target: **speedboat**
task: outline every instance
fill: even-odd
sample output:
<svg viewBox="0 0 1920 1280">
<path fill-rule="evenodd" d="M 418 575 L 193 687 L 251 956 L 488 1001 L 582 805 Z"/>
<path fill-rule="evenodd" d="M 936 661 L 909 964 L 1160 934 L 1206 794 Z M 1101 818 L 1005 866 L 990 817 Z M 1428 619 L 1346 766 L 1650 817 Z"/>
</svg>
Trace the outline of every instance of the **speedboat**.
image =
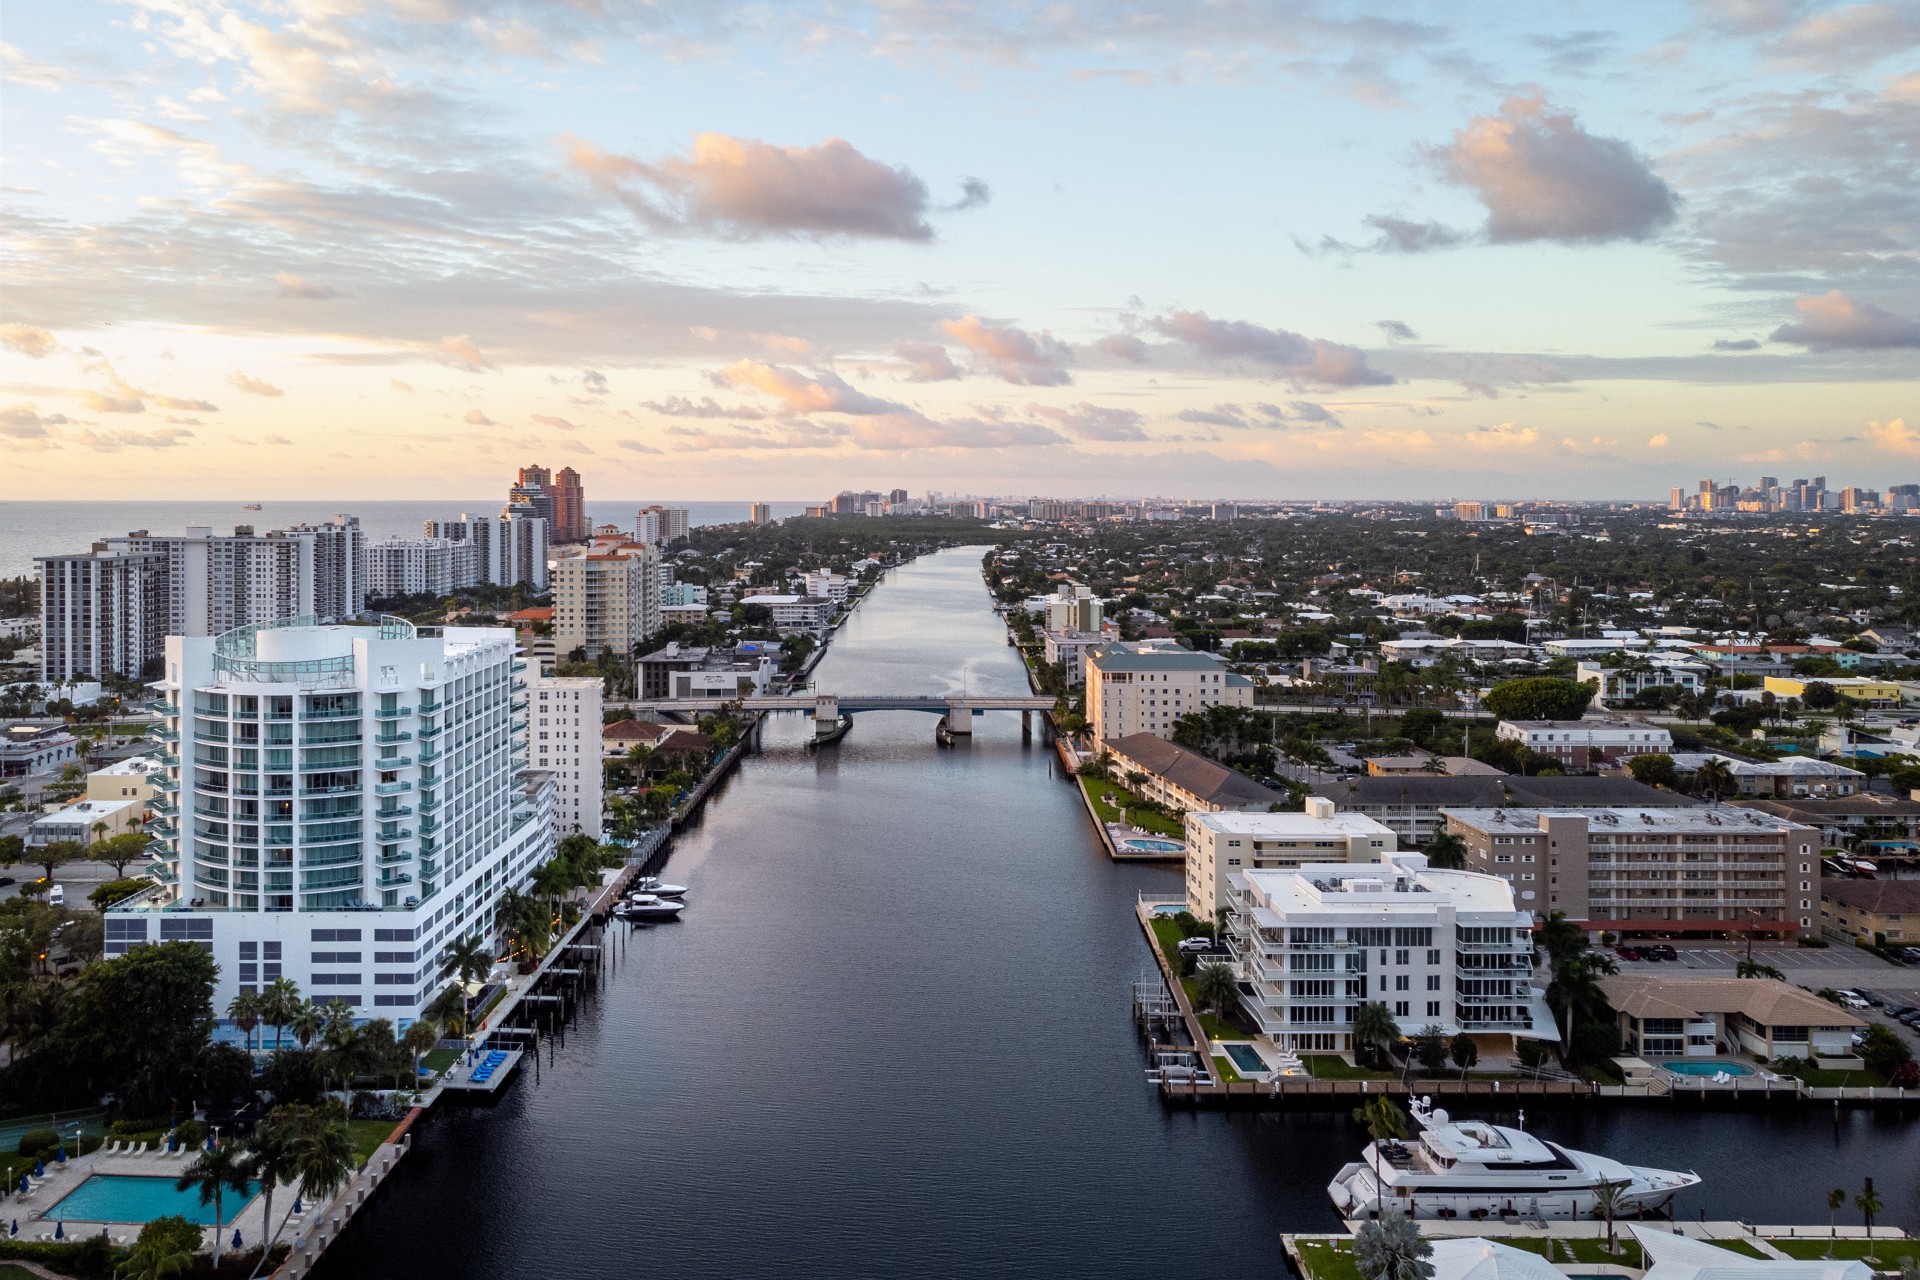
<svg viewBox="0 0 1920 1280">
<path fill-rule="evenodd" d="M 1564 1220 L 1589 1218 L 1595 1211 L 1597 1187 L 1611 1182 L 1623 1190 L 1614 1210 L 1616 1217 L 1670 1209 L 1676 1194 L 1702 1181 L 1696 1174 L 1629 1166 L 1609 1158 L 1568 1149 L 1524 1131 L 1475 1120 L 1452 1121 L 1445 1110 L 1431 1110 L 1429 1099 L 1421 1099 L 1409 1109 L 1422 1130 L 1416 1142 L 1376 1141 L 1364 1151 L 1362 1161 L 1344 1166 L 1328 1188 L 1335 1207 L 1348 1219 L 1390 1215 L 1426 1219 L 1464 1217 L 1498 1219 L 1504 1216 Z"/>
<path fill-rule="evenodd" d="M 642 893 L 633 895 L 615 907 L 613 913 L 618 917 L 632 921 L 674 921 L 685 908 L 686 903 L 664 899 L 655 895 Z"/>
<path fill-rule="evenodd" d="M 646 876 L 636 880 L 632 887 L 634 894 L 649 894 L 664 898 L 683 898 L 688 891 L 687 887 L 662 882 L 658 877 Z"/>
</svg>

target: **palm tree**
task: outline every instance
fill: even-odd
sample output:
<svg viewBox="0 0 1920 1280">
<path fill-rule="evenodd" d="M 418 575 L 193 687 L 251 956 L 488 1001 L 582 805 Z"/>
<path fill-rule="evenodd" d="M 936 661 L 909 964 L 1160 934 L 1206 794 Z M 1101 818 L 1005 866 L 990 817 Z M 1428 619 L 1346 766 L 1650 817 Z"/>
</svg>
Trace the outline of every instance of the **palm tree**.
<svg viewBox="0 0 1920 1280">
<path fill-rule="evenodd" d="M 413 1078 L 410 1084 L 417 1088 L 420 1068 L 423 1057 L 437 1046 L 439 1035 L 439 1026 L 432 1019 L 421 1019 L 413 1023 L 401 1037 L 399 1046 L 411 1060 L 413 1067 Z"/>
<path fill-rule="evenodd" d="M 1437 869 L 1465 869 L 1467 848 L 1462 839 L 1450 831 L 1438 830 L 1423 850 L 1430 866 Z"/>
<path fill-rule="evenodd" d="M 303 1049 L 308 1047 L 324 1028 L 326 1020 L 320 1008 L 309 1002 L 299 1006 L 287 1020 L 287 1026 Z"/>
<path fill-rule="evenodd" d="M 1400 1038 L 1399 1027 L 1386 1003 L 1379 1001 L 1361 1003 L 1355 1013 L 1352 1036 L 1356 1048 L 1381 1053 Z"/>
<path fill-rule="evenodd" d="M 1627 1182 L 1602 1181 L 1595 1189 L 1595 1212 L 1604 1218 L 1606 1227 L 1608 1253 L 1618 1253 L 1615 1229 L 1615 1217 L 1626 1202 Z"/>
<path fill-rule="evenodd" d="M 328 1078 L 339 1077 L 342 1091 L 347 1091 L 357 1073 L 364 1053 L 365 1039 L 362 1030 L 354 1026 L 350 1018 L 345 1020 L 329 1019 L 322 1041 L 321 1059 Z"/>
<path fill-rule="evenodd" d="M 1223 1016 L 1238 999 L 1238 980 L 1233 967 L 1225 963 L 1216 962 L 1202 966 L 1195 977 L 1194 994 L 1212 1008 L 1215 1013 Z"/>
<path fill-rule="evenodd" d="M 465 992 L 460 986 L 451 984 L 425 1009 L 426 1015 L 456 1035 L 465 1035 Z"/>
<path fill-rule="evenodd" d="M 1854 1197 L 1854 1206 L 1862 1212 L 1868 1241 L 1868 1256 L 1863 1260 L 1871 1265 L 1879 1260 L 1872 1255 L 1872 1238 L 1873 1218 L 1883 1209 L 1883 1204 L 1874 1189 L 1869 1179 L 1859 1194 Z"/>
<path fill-rule="evenodd" d="M 247 1049 L 250 1053 L 253 1047 L 252 1032 L 260 1023 L 261 996 L 253 992 L 243 990 L 232 999 L 227 1010 L 228 1016 L 243 1032 Z"/>
<path fill-rule="evenodd" d="M 1353 1120 L 1365 1128 L 1376 1147 L 1388 1140 L 1405 1138 L 1407 1131 L 1407 1115 L 1386 1094 L 1378 1094 L 1352 1112 Z M 1379 1167 L 1384 1163 L 1384 1157 L 1376 1153 L 1376 1217 L 1380 1211 L 1384 1177 Z"/>
<path fill-rule="evenodd" d="M 1707 792 L 1716 802 L 1726 793 L 1736 788 L 1736 782 L 1726 762 L 1717 757 L 1709 757 L 1695 770 L 1694 785 L 1696 789 Z"/>
<path fill-rule="evenodd" d="M 485 977 L 491 970 L 493 959 L 490 949 L 478 933 L 461 936 L 448 944 L 442 963 L 442 977 L 456 977 L 462 990 L 462 1022 L 464 1027 L 468 1010 L 466 1002 L 468 985 Z"/>
<path fill-rule="evenodd" d="M 1845 1206 L 1848 1195 L 1844 1189 L 1832 1189 L 1827 1194 L 1827 1205 L 1830 1217 L 1830 1245 L 1828 1250 L 1823 1256 L 1828 1259 L 1833 1259 L 1833 1245 L 1837 1240 L 1837 1211 Z"/>
<path fill-rule="evenodd" d="M 127 1257 L 114 1274 L 129 1280 L 160 1280 L 183 1271 L 192 1264 L 194 1255 L 190 1249 L 180 1247 L 179 1238 L 174 1232 L 143 1230 Z"/>
<path fill-rule="evenodd" d="M 259 1015 L 264 1024 L 273 1026 L 276 1032 L 275 1043 L 276 1051 L 281 1047 L 283 1029 L 293 1020 L 302 1003 L 298 986 L 290 979 L 281 976 L 269 983 L 261 993 Z"/>
<path fill-rule="evenodd" d="M 1410 1218 L 1396 1216 L 1392 1219 L 1364 1223 L 1356 1234 L 1353 1249 L 1355 1265 L 1363 1280 L 1428 1280 L 1435 1273 L 1429 1259 L 1433 1248 L 1422 1236 L 1416 1223 Z"/>
<path fill-rule="evenodd" d="M 183 1191 L 197 1188 L 201 1205 L 213 1204 L 215 1210 L 213 1263 L 217 1272 L 221 1253 L 222 1231 L 225 1221 L 223 1209 L 224 1194 L 229 1190 L 244 1196 L 251 1189 L 248 1174 L 232 1143 L 219 1143 L 209 1150 L 203 1150 L 192 1164 L 187 1167 L 176 1181 L 176 1189 Z"/>
<path fill-rule="evenodd" d="M 354 1147 L 343 1106 L 335 1102 L 316 1107 L 296 1107 L 292 1119 L 292 1146 L 302 1194 L 315 1202 L 323 1201 L 335 1193 L 350 1177 L 354 1166 Z"/>
<path fill-rule="evenodd" d="M 279 1227 L 274 1226 L 272 1209 L 275 1190 L 280 1184 L 291 1182 L 298 1174 L 294 1129 L 286 1117 L 277 1111 L 257 1124 L 243 1166 L 246 1176 L 260 1185 L 264 1198 L 264 1221 L 271 1233 L 263 1242 L 261 1258 L 253 1273 L 256 1277 L 269 1257 L 279 1234 Z"/>
</svg>

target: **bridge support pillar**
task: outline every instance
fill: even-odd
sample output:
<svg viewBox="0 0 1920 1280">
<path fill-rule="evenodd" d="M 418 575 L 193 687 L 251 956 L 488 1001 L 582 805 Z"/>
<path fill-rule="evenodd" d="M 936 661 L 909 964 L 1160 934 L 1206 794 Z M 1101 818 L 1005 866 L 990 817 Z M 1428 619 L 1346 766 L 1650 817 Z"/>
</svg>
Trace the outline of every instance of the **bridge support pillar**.
<svg viewBox="0 0 1920 1280">
<path fill-rule="evenodd" d="M 1023 742 L 1030 741 L 1032 737 L 1032 713 L 1024 710 L 1021 713 L 1021 733 Z"/>
<path fill-rule="evenodd" d="M 955 736 L 971 736 L 972 712 L 971 708 L 961 704 L 949 703 L 945 720 L 949 733 Z"/>
<path fill-rule="evenodd" d="M 813 713 L 816 738 L 830 737 L 839 727 L 840 719 L 837 695 L 828 695 L 816 696 Z"/>
</svg>

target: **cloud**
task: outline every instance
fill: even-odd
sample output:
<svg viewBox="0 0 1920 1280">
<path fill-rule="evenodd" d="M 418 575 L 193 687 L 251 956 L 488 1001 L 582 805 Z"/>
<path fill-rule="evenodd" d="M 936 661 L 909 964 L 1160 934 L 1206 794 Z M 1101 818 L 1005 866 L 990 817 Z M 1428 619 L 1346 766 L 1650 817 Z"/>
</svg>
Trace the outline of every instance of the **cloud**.
<svg viewBox="0 0 1920 1280">
<path fill-rule="evenodd" d="M 815 146 L 789 147 L 709 131 L 698 135 L 688 156 L 672 156 L 650 163 L 601 149 L 579 139 L 569 139 L 569 161 L 572 167 L 650 226 L 663 231 L 697 231 L 742 239 L 780 236 L 876 238 L 924 242 L 933 239 L 926 185 L 909 170 L 869 159 L 843 139 L 829 138 Z M 955 209 L 985 201 L 985 186 L 970 182 Z"/>
<path fill-rule="evenodd" d="M 52 333 L 46 329 L 23 323 L 8 323 L 0 326 L 0 346 L 34 358 L 41 358 L 58 349 L 57 341 Z"/>
<path fill-rule="evenodd" d="M 1343 430 L 1341 419 L 1322 404 L 1297 399 L 1285 406 L 1262 402 L 1244 406 L 1236 403 L 1220 403 L 1207 410 L 1189 409 L 1176 415 L 1179 420 L 1191 423 L 1236 429 L 1282 429 L 1301 424 L 1310 424 Z"/>
<path fill-rule="evenodd" d="M 243 392 L 264 397 L 277 398 L 284 395 L 284 390 L 265 381 L 251 377 L 241 372 L 236 371 L 229 378 L 230 385 Z"/>
<path fill-rule="evenodd" d="M 1216 320 L 1199 311 L 1177 311 L 1150 321 L 1154 330 L 1183 342 L 1208 359 L 1248 361 L 1295 381 L 1332 386 L 1384 385 L 1394 382 L 1393 377 L 1369 367 L 1365 353 L 1353 347 L 1318 339 L 1311 339 L 1284 329 L 1268 328 L 1243 321 Z"/>
<path fill-rule="evenodd" d="M 1579 440 L 1571 437 L 1563 438 L 1559 444 L 1562 449 L 1579 456 L 1613 456 L 1612 451 L 1619 444 L 1617 439 L 1600 437 L 1596 435 L 1585 440 Z"/>
<path fill-rule="evenodd" d="M 442 337 L 433 349 L 450 358 L 453 363 L 471 371 L 478 371 L 492 368 L 492 364 L 468 336 L 463 334 Z"/>
<path fill-rule="evenodd" d="M 1836 288 L 1823 295 L 1799 297 L 1795 303 L 1801 319 L 1774 330 L 1769 340 L 1801 345 L 1815 351 L 1920 347 L 1920 323 L 1868 303 L 1855 301 Z"/>
<path fill-rule="evenodd" d="M 977 178 L 968 177 L 962 180 L 962 194 L 960 199 L 945 207 L 945 211 L 956 212 L 982 206 L 990 202 L 991 192 L 988 184 Z"/>
<path fill-rule="evenodd" d="M 1096 349 L 1129 363 L 1138 364 L 1145 363 L 1148 353 L 1146 345 L 1138 338 L 1130 334 L 1119 333 L 1105 336 L 1094 344 Z"/>
<path fill-rule="evenodd" d="M 822 372 L 818 378 L 810 378 L 790 368 L 747 359 L 725 367 L 710 375 L 716 385 L 754 390 L 780 401 L 788 414 L 799 415 L 826 412 L 856 415 L 875 415 L 910 412 L 900 405 L 866 395 L 852 387 L 833 372 Z"/>
<path fill-rule="evenodd" d="M 277 434 L 271 434 L 261 438 L 260 443 L 273 446 L 291 446 L 295 442 L 286 436 Z"/>
<path fill-rule="evenodd" d="M 609 393 L 609 383 L 604 374 L 592 369 L 582 371 L 582 382 L 584 387 L 591 395 L 604 395 Z"/>
<path fill-rule="evenodd" d="M 1458 441 L 1478 450 L 1490 451 L 1529 447 L 1539 441 L 1541 433 L 1538 427 L 1523 427 L 1511 422 L 1477 427 L 1456 437 Z"/>
<path fill-rule="evenodd" d="M 30 405 L 17 405 L 0 409 L 0 435 L 12 439 L 26 439 L 45 438 L 50 434 L 46 429 L 49 419 L 44 418 Z M 54 416 L 64 423 L 64 417 Z"/>
<path fill-rule="evenodd" d="M 1772 58 L 1794 64 L 1851 71 L 1920 45 L 1920 7 L 1908 3 L 1863 3 L 1837 6 L 1808 16 L 1763 46 L 1763 51 Z"/>
<path fill-rule="evenodd" d="M 547 415 L 535 414 L 531 416 L 534 422 L 557 430 L 570 432 L 578 429 L 577 425 L 561 417 Z M 472 421 L 471 414 L 468 421 Z"/>
<path fill-rule="evenodd" d="M 192 438 L 194 433 L 183 427 L 174 426 L 161 428 L 148 432 L 125 430 L 96 431 L 89 429 L 71 433 L 68 438 L 83 447 L 100 452 L 115 452 L 129 448 L 164 449 L 178 447 L 182 440 Z"/>
<path fill-rule="evenodd" d="M 1712 350 L 1727 352 L 1744 352 L 1758 350 L 1762 344 L 1756 339 L 1747 338 L 1745 339 L 1716 339 L 1712 345 Z"/>
<path fill-rule="evenodd" d="M 1670 444 L 1670 436 L 1664 432 L 1652 436 L 1648 439 L 1646 447 L 1651 450 L 1665 450 Z"/>
<path fill-rule="evenodd" d="M 1875 448 L 1887 452 L 1920 458 L 1920 429 L 1910 428 L 1902 418 L 1896 418 L 1883 423 L 1870 421 L 1865 428 L 1865 435 Z"/>
<path fill-rule="evenodd" d="M 1413 341 L 1417 339 L 1417 335 L 1411 326 L 1399 320 L 1387 319 L 1375 323 L 1391 341 Z"/>
<path fill-rule="evenodd" d="M 300 276 L 284 271 L 278 271 L 275 278 L 280 296 L 310 300 L 321 300 L 337 296 L 337 290 L 328 286 L 309 281 Z"/>
<path fill-rule="evenodd" d="M 1433 221 L 1417 222 L 1388 215 L 1370 215 L 1364 221 L 1379 233 L 1375 241 L 1366 246 L 1349 246 L 1333 240 L 1325 241 L 1325 247 L 1380 252 L 1416 253 L 1455 247 L 1469 239 L 1468 234 Z"/>
<path fill-rule="evenodd" d="M 895 347 L 894 354 L 907 363 L 909 370 L 908 380 L 918 382 L 932 382 L 958 379 L 962 375 L 944 347 L 936 343 L 904 342 Z"/>
<path fill-rule="evenodd" d="M 710 397 L 704 397 L 697 403 L 685 397 L 675 396 L 662 400 L 641 402 L 641 407 L 663 415 L 690 418 L 726 418 L 754 420 L 765 416 L 762 410 L 748 405 L 723 406 Z"/>
<path fill-rule="evenodd" d="M 57 92 L 74 74 L 66 68 L 36 62 L 23 51 L 12 44 L 0 41 L 0 67 L 4 67 L 5 78 L 12 83 L 46 92 Z"/>
<path fill-rule="evenodd" d="M 1081 402 L 1066 408 L 1029 404 L 1028 412 L 1061 427 L 1069 433 L 1082 439 L 1102 441 L 1144 441 L 1150 438 L 1142 427 L 1143 416 L 1134 410 L 1096 405 L 1089 402 Z"/>
<path fill-rule="evenodd" d="M 389 384 L 392 389 L 408 394 L 412 394 L 415 389 L 413 385 L 397 379 L 389 379 Z"/>
<path fill-rule="evenodd" d="M 81 393 L 79 399 L 87 408 L 100 413 L 136 414 L 145 412 L 144 401 L 136 394 L 129 394 L 123 390 L 104 392 L 89 390 Z"/>
<path fill-rule="evenodd" d="M 933 448 L 973 449 L 1046 446 L 1065 443 L 1063 436 L 1041 424 L 974 418 L 939 421 L 915 412 L 882 415 L 857 421 L 852 425 L 853 441 L 864 450 L 897 451 Z"/>
<path fill-rule="evenodd" d="M 155 395 L 151 397 L 156 405 L 162 408 L 183 412 L 219 412 L 218 406 L 205 400 L 175 397 L 164 395 Z"/>
<path fill-rule="evenodd" d="M 498 425 L 481 410 L 476 408 L 468 410 L 464 417 L 464 421 L 469 424 L 479 426 L 491 426 Z"/>
<path fill-rule="evenodd" d="M 661 454 L 661 450 L 638 440 L 632 439 L 623 439 L 618 442 L 618 447 L 624 450 L 645 454 Z"/>
<path fill-rule="evenodd" d="M 1646 238 L 1674 220 L 1679 197 L 1625 141 L 1586 133 L 1572 114 L 1555 109 L 1538 96 L 1509 98 L 1495 116 L 1474 117 L 1435 158 L 1446 181 L 1472 189 L 1489 211 L 1485 234 L 1496 244 L 1544 240 L 1577 243 Z"/>
<path fill-rule="evenodd" d="M 1052 386 L 1071 383 L 1071 376 L 1063 366 L 1071 360 L 1071 351 L 1045 331 L 1035 334 L 1010 326 L 991 325 L 971 313 L 959 319 L 943 322 L 941 327 L 956 341 L 979 357 L 986 370 L 1008 382 L 1020 385 Z"/>
</svg>

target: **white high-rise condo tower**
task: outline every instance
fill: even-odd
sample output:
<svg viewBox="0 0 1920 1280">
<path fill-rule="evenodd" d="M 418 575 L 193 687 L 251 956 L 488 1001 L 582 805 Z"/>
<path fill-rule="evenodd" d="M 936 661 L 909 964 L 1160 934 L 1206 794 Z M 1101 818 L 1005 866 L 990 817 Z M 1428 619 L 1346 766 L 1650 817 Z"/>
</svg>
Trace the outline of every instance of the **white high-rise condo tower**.
<svg viewBox="0 0 1920 1280">
<path fill-rule="evenodd" d="M 395 618 L 373 626 L 322 626 L 304 618 L 237 629 L 215 638 L 168 637 L 162 693 L 161 763 L 149 827 L 160 862 L 151 872 L 158 884 L 107 913 L 105 951 L 112 956 L 142 943 L 181 940 L 209 945 L 220 968 L 214 1007 L 285 976 L 315 1001 L 343 1000 L 363 1016 L 411 1022 L 445 985 L 439 962 L 448 940 L 473 933 L 492 940 L 502 892 L 523 887 L 556 843 L 551 776 L 528 768 L 525 678 L 510 629 L 450 627 L 426 632 Z"/>
</svg>

